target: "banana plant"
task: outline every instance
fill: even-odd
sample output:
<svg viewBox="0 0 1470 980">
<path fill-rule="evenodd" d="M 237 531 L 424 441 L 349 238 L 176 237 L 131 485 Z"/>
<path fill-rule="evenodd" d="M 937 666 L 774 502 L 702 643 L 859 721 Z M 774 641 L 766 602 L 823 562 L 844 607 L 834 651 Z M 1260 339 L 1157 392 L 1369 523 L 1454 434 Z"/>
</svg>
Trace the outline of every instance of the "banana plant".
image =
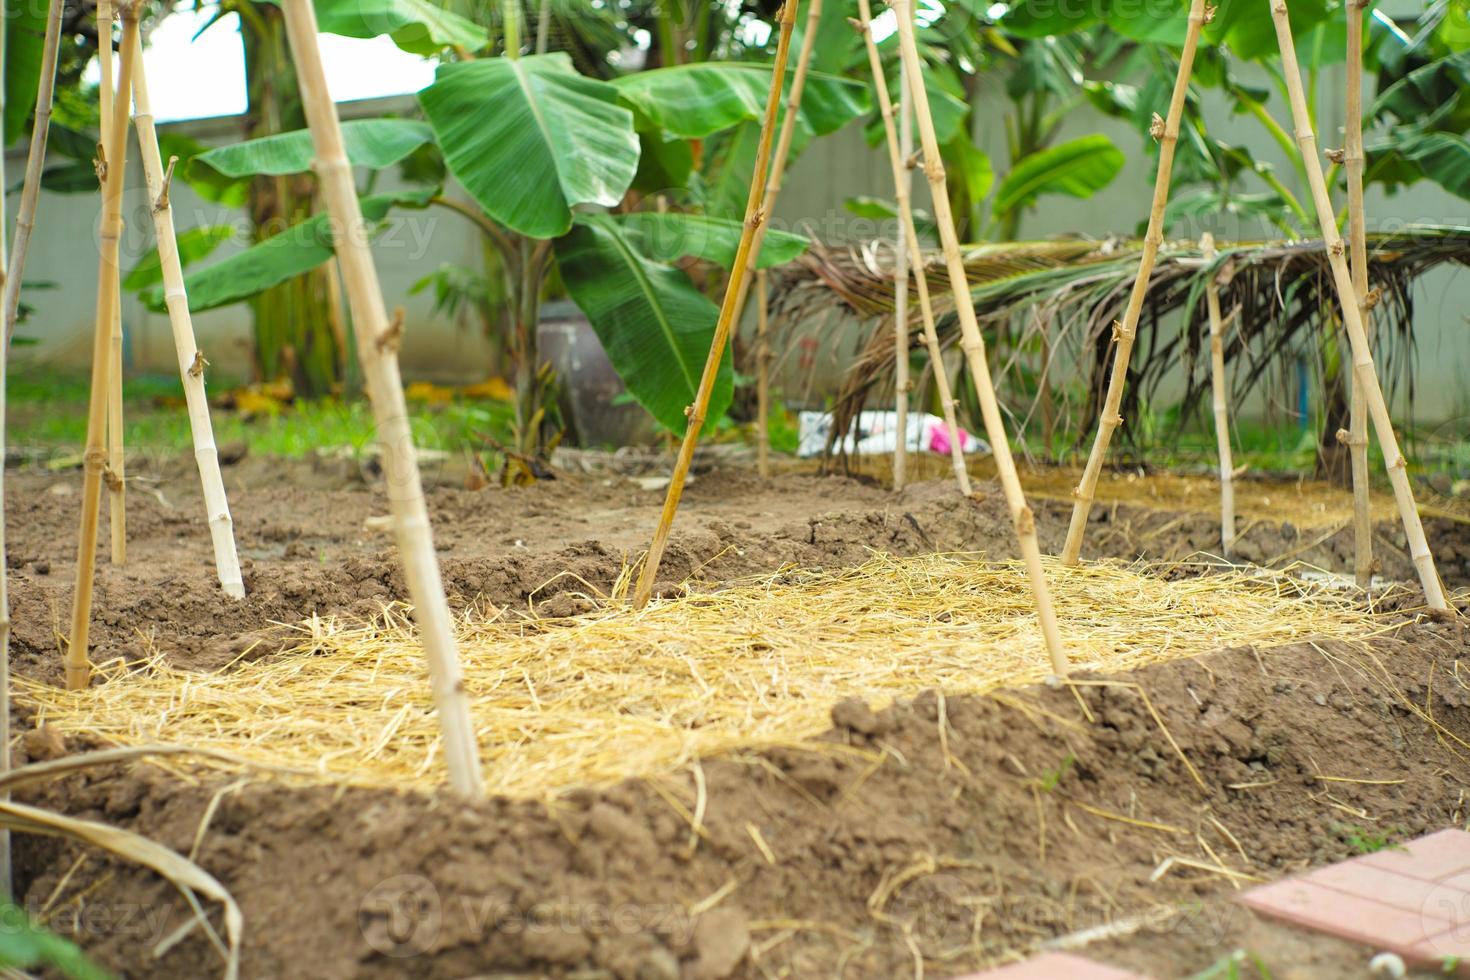
<svg viewBox="0 0 1470 980">
<path fill-rule="evenodd" d="M 362 194 L 363 214 L 375 225 L 401 209 L 444 208 L 470 221 L 497 254 L 504 276 L 509 318 L 508 352 L 515 371 L 516 441 L 510 457 L 527 461 L 544 450 L 548 436 L 544 408 L 552 380 L 535 346 L 540 302 L 552 270 L 588 318 L 633 397 L 670 431 L 681 432 L 714 331 L 718 308 L 695 285 L 687 270 L 696 262 L 727 269 L 734 260 L 741 224 L 713 213 L 640 211 L 641 185 L 692 180 L 691 144 L 746 124 L 759 115 L 763 68 L 748 63 L 710 63 L 646 71 L 610 82 L 582 75 L 565 52 L 444 62 L 418 98 L 425 119 L 367 119 L 344 124 L 349 159 L 371 175 L 434 154 L 439 166 L 415 166 L 415 173 L 453 176 L 469 201 L 432 182 L 395 192 Z M 187 276 L 191 308 L 198 310 L 235 302 L 322 265 L 332 256 L 331 228 L 321 215 Z M 308 133 L 297 131 L 207 151 L 191 159 L 185 173 L 192 182 L 220 194 L 234 181 L 309 172 L 312 152 Z M 813 75 L 799 111 L 801 126 L 814 135 L 832 131 L 868 111 L 862 87 L 846 79 Z M 758 260 L 763 267 L 792 260 L 808 247 L 802 236 L 772 231 Z M 718 417 L 729 405 L 733 380 L 727 367 L 716 388 L 710 411 Z M 162 304 L 156 287 L 144 299 Z"/>
</svg>

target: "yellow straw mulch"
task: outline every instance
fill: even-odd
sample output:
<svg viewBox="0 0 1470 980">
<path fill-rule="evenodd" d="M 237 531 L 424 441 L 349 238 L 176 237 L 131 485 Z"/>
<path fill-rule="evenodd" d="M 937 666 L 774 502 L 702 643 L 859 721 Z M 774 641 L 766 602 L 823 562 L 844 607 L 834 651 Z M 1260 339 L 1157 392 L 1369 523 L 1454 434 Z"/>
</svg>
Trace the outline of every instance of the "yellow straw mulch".
<svg viewBox="0 0 1470 980">
<path fill-rule="evenodd" d="M 791 572 L 662 602 L 636 613 L 617 605 L 567 620 L 467 617 L 458 633 L 490 791 L 544 798 L 570 788 L 673 772 L 695 760 L 757 746 L 801 744 L 829 728 L 831 705 L 845 697 L 865 698 L 875 709 L 931 687 L 956 695 L 1039 681 L 1049 672 L 1024 573 L 1017 566 L 948 555 L 899 560 L 879 555 L 860 567 L 834 572 Z M 39 722 L 125 744 L 168 742 L 220 750 L 257 763 L 308 769 L 328 780 L 369 786 L 432 787 L 443 779 L 422 657 L 404 609 L 395 606 L 373 623 L 315 619 L 298 626 L 303 641 L 296 650 L 208 675 L 173 669 L 160 658 L 131 672 L 118 663 L 103 666 L 101 686 L 73 693 L 20 680 L 16 699 L 37 709 Z M 1097 564 L 1075 569 L 1049 568 L 1062 627 L 1076 668 L 1119 671 L 1244 643 L 1263 648 L 1314 637 L 1360 640 L 1386 627 L 1347 596 L 1272 573 L 1234 571 L 1165 581 L 1139 565 Z"/>
<path fill-rule="evenodd" d="M 1291 522 L 1303 531 L 1350 525 L 1353 515 L 1352 491 L 1315 480 L 1270 480 L 1245 476 L 1234 481 L 1237 514 L 1246 521 Z M 1219 517 L 1219 483 L 1215 477 L 1171 472 L 1140 473 L 1105 470 L 1098 479 L 1097 505 L 1119 503 L 1159 510 L 1191 511 Z M 1081 476 L 1081 467 L 1032 467 L 1018 461 L 1020 479 L 1029 498 L 1070 501 Z M 1414 487 L 1421 516 L 1470 523 L 1470 500 L 1439 495 L 1422 486 Z M 911 480 L 951 478 L 952 472 L 950 458 L 933 454 L 911 454 L 908 469 Z M 892 474 L 892 455 L 851 458 L 852 471 L 887 482 Z M 1398 522 L 1398 511 L 1392 494 L 1375 490 L 1370 497 L 1374 521 Z M 996 475 L 992 458 L 970 460 L 970 472 L 973 479 L 991 479 Z"/>
</svg>

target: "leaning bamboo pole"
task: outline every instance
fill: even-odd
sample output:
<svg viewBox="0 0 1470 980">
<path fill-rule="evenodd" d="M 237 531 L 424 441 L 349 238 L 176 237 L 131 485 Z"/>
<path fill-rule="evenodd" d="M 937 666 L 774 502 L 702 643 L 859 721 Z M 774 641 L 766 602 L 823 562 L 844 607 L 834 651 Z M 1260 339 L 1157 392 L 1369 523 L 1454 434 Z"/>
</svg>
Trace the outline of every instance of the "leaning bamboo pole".
<svg viewBox="0 0 1470 980">
<path fill-rule="evenodd" d="M 108 492 L 109 510 L 110 552 L 112 564 L 126 564 L 125 456 L 123 432 L 122 365 L 123 344 L 119 276 L 117 288 L 118 296 L 113 300 L 109 339 L 109 360 L 107 417 L 106 424 L 107 468 L 104 477 Z M 99 111 L 103 143 L 110 146 L 112 141 L 108 129 L 114 117 L 114 78 L 111 28 L 115 9 L 111 0 L 99 0 L 97 9 L 98 53 L 100 74 Z M 107 165 L 116 169 L 119 188 L 125 186 L 127 133 L 124 129 L 118 156 L 107 161 Z M 124 97 L 124 111 L 128 108 Z"/>
<path fill-rule="evenodd" d="M 895 256 L 894 367 L 895 397 L 895 446 L 892 478 L 894 491 L 901 490 L 906 482 L 908 423 L 908 407 L 910 395 L 909 364 L 909 318 L 908 289 L 910 272 L 909 252 L 903 239 L 907 236 L 900 230 Z M 913 153 L 912 128 L 912 114 L 906 76 L 907 68 L 900 62 L 900 101 L 899 106 L 901 151 L 905 159 Z M 900 210 L 911 206 L 912 171 L 904 166 L 895 176 L 895 190 L 896 202 Z M 891 128 L 892 121 L 885 116 L 885 129 Z M 865 37 L 870 38 L 870 31 L 864 31 Z"/>
<path fill-rule="evenodd" d="M 170 197 L 173 158 L 164 170 L 148 90 L 140 37 L 135 37 L 133 94 L 134 120 L 146 179 L 164 286 L 164 295 L 174 340 L 190 424 L 195 458 L 201 480 L 207 522 L 210 530 L 217 573 L 223 591 L 231 597 L 243 599 L 245 592 L 233 534 L 233 528 L 209 414 L 204 375 L 207 362 L 197 347 L 183 276 Z"/>
<path fill-rule="evenodd" d="M 995 458 L 997 473 L 1010 510 L 1036 602 L 1038 617 L 1056 676 L 1065 676 L 1068 671 L 1067 657 L 1054 611 L 1042 562 L 1033 513 L 1026 501 L 1012 457 L 1005 426 L 988 367 L 984 343 L 975 312 L 948 197 L 946 176 L 924 83 L 912 14 L 912 0 L 892 0 L 890 5 L 896 15 L 901 55 L 905 65 L 923 152 L 923 166 L 930 184 L 935 220 L 938 227 L 962 333 L 961 347 L 965 354 Z"/>
<path fill-rule="evenodd" d="M 38 208 L 41 174 L 44 164 L 52 110 L 62 11 L 62 0 L 53 0 L 49 5 L 34 117 L 25 173 L 15 223 L 13 245 L 9 257 L 9 276 L 4 280 L 3 300 L 4 346 L 8 349 L 18 318 L 20 288 Z M 0 203 L 3 203 L 3 187 L 0 187 Z M 5 247 L 0 240 L 0 251 Z"/>
<path fill-rule="evenodd" d="M 1217 439 L 1220 481 L 1222 554 L 1230 558 L 1235 543 L 1236 529 L 1233 480 L 1234 474 L 1228 415 L 1227 382 L 1224 361 L 1224 329 L 1216 277 L 1211 274 L 1206 282 L 1206 302 L 1209 320 L 1213 418 Z M 1213 263 L 1217 256 L 1213 235 L 1205 233 L 1200 242 L 1205 263 Z"/>
<path fill-rule="evenodd" d="M 895 109 L 888 89 L 879 51 L 871 30 L 871 9 L 869 0 L 859 0 L 860 18 L 855 26 L 865 39 L 880 115 L 883 120 L 901 227 L 903 245 L 913 277 L 922 320 L 924 337 L 949 438 L 952 463 L 960 492 L 968 497 L 972 491 L 956 417 L 956 406 L 938 339 L 922 254 L 913 217 L 909 160 L 912 155 L 911 112 L 906 111 L 907 89 L 901 90 L 900 111 L 904 113 L 900 134 L 895 134 L 893 120 Z M 907 345 L 907 324 L 904 320 L 904 350 Z M 906 70 L 901 67 L 901 83 L 906 77 Z"/>
<path fill-rule="evenodd" d="M 1363 0 L 1346 0 L 1347 28 L 1347 80 L 1344 166 L 1347 188 L 1352 279 L 1357 303 L 1363 323 L 1365 340 L 1371 349 L 1371 311 L 1367 303 L 1369 284 L 1363 182 L 1365 159 L 1362 128 Z M 1374 570 L 1368 452 L 1369 441 L 1367 399 L 1361 385 L 1355 380 L 1351 384 L 1349 429 L 1336 435 L 1348 445 L 1352 474 L 1354 509 L 1354 568 L 1356 585 L 1365 590 L 1370 587 Z"/>
<path fill-rule="evenodd" d="M 27 163 L 15 224 L 13 244 L 7 256 L 3 223 L 4 207 L 4 181 L 0 179 L 0 282 L 3 295 L 3 336 L 0 340 L 0 774 L 11 769 L 10 734 L 10 614 L 6 560 L 4 492 L 4 466 L 6 434 L 8 351 L 18 317 L 20 289 L 39 202 L 40 178 L 44 163 L 52 109 L 63 5 L 62 0 L 51 0 L 49 5 Z M 9 829 L 0 829 L 0 896 L 13 895 L 11 840 Z M 0 78 L 4 78 L 5 24 L 5 0 L 0 0 Z M 0 118 L 4 117 L 4 92 L 0 85 Z M 9 793 L 0 793 L 0 801 L 9 800 Z"/>
<path fill-rule="evenodd" d="M 757 466 L 759 476 L 765 478 L 770 476 L 769 411 L 769 377 L 772 354 L 769 339 L 769 297 L 767 271 L 759 268 L 756 272 L 757 304 L 757 332 L 756 355 L 757 379 Z"/>
<path fill-rule="evenodd" d="M 1417 509 L 1407 470 L 1407 462 L 1400 449 L 1387 404 L 1378 381 L 1360 307 L 1325 179 L 1303 87 L 1285 0 L 1270 0 L 1297 140 L 1302 156 L 1353 355 L 1354 389 L 1363 391 L 1394 491 L 1409 547 L 1409 553 L 1421 581 L 1429 608 L 1442 610 L 1449 608 Z"/>
<path fill-rule="evenodd" d="M 64 659 L 67 689 L 84 689 L 90 681 L 90 666 L 87 657 L 102 482 L 110 473 L 104 441 L 111 369 L 111 332 L 119 296 L 119 249 L 122 225 L 123 157 L 125 152 L 128 116 L 134 61 L 134 38 L 137 32 L 140 0 L 125 0 L 121 7 L 123 42 L 117 90 L 99 147 L 98 174 L 103 193 L 97 302 L 84 471 L 81 520 L 69 642 Z M 107 21 L 99 21 L 100 48 L 108 48 Z"/>
<path fill-rule="evenodd" d="M 1114 323 L 1115 354 L 1114 361 L 1094 443 L 1075 493 L 1074 508 L 1062 554 L 1063 563 L 1075 565 L 1079 560 L 1098 480 L 1113 433 L 1123 421 L 1119 413 L 1138 324 L 1158 252 L 1163 240 L 1164 218 L 1170 186 L 1173 158 L 1200 33 L 1207 19 L 1206 0 L 1192 0 L 1188 17 L 1188 25 L 1167 116 L 1163 121 L 1155 114 L 1151 133 L 1159 141 L 1159 159 L 1149 221 L 1140 258 L 1138 271 L 1121 324 Z"/>
<path fill-rule="evenodd" d="M 374 413 L 395 533 L 417 622 L 422 633 L 451 786 L 457 792 L 472 799 L 483 795 L 478 749 L 450 615 L 437 561 L 398 365 L 399 333 L 391 326 L 370 249 L 337 112 L 328 90 L 319 48 L 316 18 L 311 0 L 285 0 L 285 22 L 316 155 L 314 166 L 334 229 L 337 256 L 342 269 L 360 359 Z"/>
<path fill-rule="evenodd" d="M 638 609 L 646 605 L 652 594 L 659 568 L 708 406 L 725 348 L 740 307 L 760 234 L 769 213 L 766 197 L 767 170 L 771 162 L 772 144 L 794 26 L 797 0 L 787 0 L 782 9 L 780 29 L 769 91 L 740 240 L 710 349 L 693 405 L 686 409 L 688 423 L 671 478 L 663 508 L 635 588 L 633 604 Z"/>
</svg>

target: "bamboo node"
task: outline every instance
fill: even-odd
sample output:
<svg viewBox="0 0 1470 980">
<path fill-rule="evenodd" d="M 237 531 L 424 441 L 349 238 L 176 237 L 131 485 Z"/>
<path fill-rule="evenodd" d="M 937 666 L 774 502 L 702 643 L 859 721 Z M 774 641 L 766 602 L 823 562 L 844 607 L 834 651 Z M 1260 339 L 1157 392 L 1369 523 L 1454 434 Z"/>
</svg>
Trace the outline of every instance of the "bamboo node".
<svg viewBox="0 0 1470 980">
<path fill-rule="evenodd" d="M 376 346 L 379 352 L 385 352 L 390 351 L 395 353 L 399 351 L 404 330 L 404 323 L 405 313 L 403 307 L 397 307 L 394 312 L 393 318 L 389 326 L 377 337 Z"/>
<path fill-rule="evenodd" d="M 868 30 L 868 23 L 857 18 L 847 17 L 847 22 L 858 34 L 865 34 Z"/>
<path fill-rule="evenodd" d="M 1346 157 L 1345 149 L 1334 148 L 1327 148 L 1322 151 L 1327 159 L 1335 164 L 1344 164 Z"/>
<path fill-rule="evenodd" d="M 105 184 L 108 170 L 105 148 L 103 143 L 99 141 L 96 146 L 96 155 L 93 161 L 94 171 L 100 184 Z"/>
<path fill-rule="evenodd" d="M 1339 257 L 1343 255 L 1345 251 L 1344 243 L 1340 239 L 1336 239 L 1329 245 L 1329 249 L 1332 256 Z"/>
<path fill-rule="evenodd" d="M 104 463 L 102 467 L 102 477 L 109 491 L 113 493 L 120 492 L 123 488 L 123 480 L 109 464 Z"/>
<path fill-rule="evenodd" d="M 108 456 L 107 451 L 104 447 L 85 449 L 83 456 L 84 469 L 88 471 L 100 470 L 105 467 Z"/>
<path fill-rule="evenodd" d="M 1400 454 L 1391 462 L 1386 464 L 1386 468 L 1397 470 L 1406 471 L 1408 466 L 1406 458 Z"/>
<path fill-rule="evenodd" d="M 764 207 L 758 209 L 752 214 L 747 223 L 750 228 L 754 229 L 758 228 L 764 223 L 766 216 Z"/>
<path fill-rule="evenodd" d="M 170 205 L 170 196 L 171 182 L 178 159 L 177 155 L 171 155 L 161 182 L 161 188 L 152 208 L 154 214 L 160 213 L 168 209 Z"/>
<path fill-rule="evenodd" d="M 907 169 L 912 170 L 918 167 L 921 157 L 921 153 L 917 151 L 908 157 L 904 164 Z"/>
<path fill-rule="evenodd" d="M 1116 414 L 1107 420 L 1109 425 L 1113 428 L 1117 428 L 1122 426 L 1124 422 L 1124 417 L 1120 414 Z"/>
<path fill-rule="evenodd" d="M 1381 301 L 1383 296 L 1383 288 L 1380 286 L 1375 286 L 1366 293 L 1363 305 L 1365 311 L 1370 311 L 1377 307 Z"/>
<path fill-rule="evenodd" d="M 1023 505 L 1015 513 L 1014 522 L 1019 536 L 1028 536 L 1034 534 L 1036 529 L 1034 514 L 1028 506 Z"/>
<path fill-rule="evenodd" d="M 196 349 L 191 363 L 187 371 L 188 376 L 197 378 L 202 376 L 209 363 L 200 350 Z"/>
<path fill-rule="evenodd" d="M 1206 5 L 1204 9 L 1203 19 L 1203 23 L 1207 25 L 1213 23 L 1218 11 L 1218 7 L 1213 5 Z"/>
<path fill-rule="evenodd" d="M 1153 112 L 1149 128 L 1149 135 L 1157 142 L 1162 140 L 1166 133 L 1166 124 L 1164 118 L 1160 116 L 1157 112 Z"/>
</svg>

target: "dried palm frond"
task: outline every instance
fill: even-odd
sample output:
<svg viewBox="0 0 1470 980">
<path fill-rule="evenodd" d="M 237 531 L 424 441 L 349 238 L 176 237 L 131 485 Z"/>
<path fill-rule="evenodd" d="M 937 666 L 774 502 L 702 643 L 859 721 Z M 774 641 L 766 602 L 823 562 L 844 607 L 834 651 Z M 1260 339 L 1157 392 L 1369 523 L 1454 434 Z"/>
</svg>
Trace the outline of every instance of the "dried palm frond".
<svg viewBox="0 0 1470 980">
<path fill-rule="evenodd" d="M 1322 367 L 1323 378 L 1337 377 L 1327 366 L 1339 361 L 1335 299 L 1326 255 L 1320 240 L 1221 245 L 1216 261 L 1206 262 L 1196 243 L 1170 242 L 1163 248 L 1151 280 L 1123 414 L 1133 418 L 1156 395 L 1163 380 L 1183 370 L 1182 420 L 1197 408 L 1208 385 L 1208 321 L 1204 311 L 1204 284 L 1215 276 L 1230 325 L 1225 357 L 1232 366 L 1234 402 L 1262 389 L 1294 367 L 1299 357 Z M 1038 380 L 1024 376 L 1022 358 L 1045 350 L 1046 362 L 1030 368 L 1048 379 L 1050 389 L 1064 392 L 1069 382 L 1081 410 L 1074 420 L 1077 434 L 1092 431 L 1113 347 L 1112 324 L 1122 313 L 1139 260 L 1139 241 L 1069 239 L 977 246 L 964 255 L 971 292 L 996 360 L 991 369 L 1012 394 L 1012 410 L 1027 420 L 1037 407 L 1017 403 L 1016 394 L 1041 387 Z M 1377 299 L 1375 350 L 1382 352 L 1381 369 L 1392 386 L 1411 384 L 1413 284 L 1418 277 L 1445 263 L 1470 264 L 1470 228 L 1417 225 L 1369 237 L 1370 275 Z M 777 330 L 788 330 L 831 308 L 834 294 L 856 320 L 856 330 L 893 317 L 894 280 L 889 253 L 876 247 L 817 248 L 783 272 L 774 289 Z M 879 328 L 860 353 L 836 400 L 834 434 L 847 432 L 872 391 L 891 383 L 893 360 L 890 334 Z M 951 286 L 937 253 L 926 266 L 943 347 L 959 342 Z"/>
</svg>

